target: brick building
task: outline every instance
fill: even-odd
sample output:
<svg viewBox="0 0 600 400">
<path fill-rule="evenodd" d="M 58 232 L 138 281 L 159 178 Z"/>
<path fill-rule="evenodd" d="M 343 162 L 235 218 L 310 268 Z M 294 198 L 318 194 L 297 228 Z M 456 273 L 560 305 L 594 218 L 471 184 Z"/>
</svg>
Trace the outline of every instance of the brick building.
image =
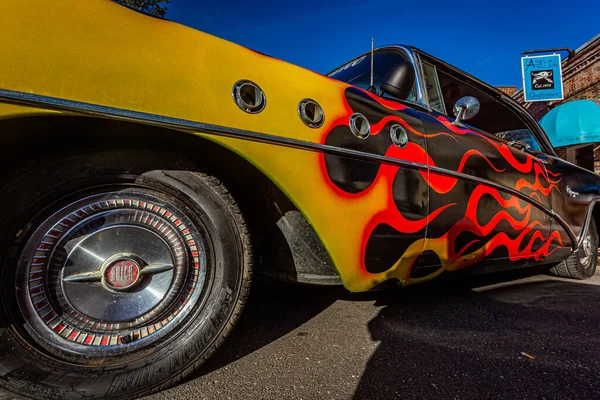
<svg viewBox="0 0 600 400">
<path fill-rule="evenodd" d="M 562 61 L 563 86 L 565 99 L 558 101 L 525 103 L 522 89 L 513 94 L 513 98 L 521 104 L 538 120 L 555 107 L 566 102 L 585 99 L 591 100 L 600 105 L 600 34 L 598 34 Z M 572 146 L 560 147 L 555 150 L 561 157 L 600 174 L 600 143 L 594 143 Z"/>
<path fill-rule="evenodd" d="M 515 94 L 517 90 L 517 87 L 515 86 L 496 86 L 496 88 L 500 90 L 509 96 L 511 96 Z"/>
</svg>

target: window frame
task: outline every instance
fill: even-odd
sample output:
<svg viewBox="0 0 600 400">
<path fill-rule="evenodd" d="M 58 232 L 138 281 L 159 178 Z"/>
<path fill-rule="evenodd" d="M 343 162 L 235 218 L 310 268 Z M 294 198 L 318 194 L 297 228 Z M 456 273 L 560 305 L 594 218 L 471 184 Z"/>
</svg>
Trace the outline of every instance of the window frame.
<svg viewBox="0 0 600 400">
<path fill-rule="evenodd" d="M 423 62 L 426 62 L 434 66 L 437 73 L 440 66 L 460 76 L 466 83 L 475 87 L 493 96 L 500 102 L 506 105 L 523 123 L 528 128 L 535 139 L 541 147 L 543 153 L 554 157 L 558 157 L 546 134 L 537 122 L 521 105 L 501 91 L 493 87 L 465 72 L 414 47 L 403 45 L 391 45 L 378 48 L 374 52 L 385 50 L 395 50 L 401 52 L 412 65 L 415 73 L 415 84 L 416 92 L 415 101 L 403 101 L 393 98 L 395 101 L 404 102 L 410 105 L 415 105 L 424 110 L 435 113 L 439 112 L 431 108 L 427 94 L 424 79 Z M 365 56 L 369 57 L 372 52 L 368 51 L 333 69 L 324 75 L 332 79 L 331 74 Z M 499 140 L 502 140 L 492 133 L 485 133 Z M 452 118 L 444 112 L 442 115 Z"/>
<path fill-rule="evenodd" d="M 456 67 L 441 60 L 416 48 L 412 48 L 420 63 L 420 69 L 424 60 L 437 67 L 439 66 L 455 75 L 460 76 L 465 83 L 474 87 L 496 98 L 496 100 L 507 106 L 531 133 L 541 148 L 541 152 L 554 157 L 558 157 L 555 150 L 544 131 L 531 114 L 512 98 L 498 89 L 491 86 L 471 75 L 461 70 Z M 487 134 L 499 140 L 503 140 L 492 133 L 484 132 Z M 453 119 L 453 117 L 443 113 L 449 118 Z"/>
<path fill-rule="evenodd" d="M 425 91 L 424 91 L 429 107 L 433 110 L 441 113 L 446 114 L 447 109 L 439 80 L 439 77 L 437 71 L 437 67 L 433 63 L 426 61 L 420 60 L 421 68 L 423 75 L 423 83 L 425 87 Z M 431 103 L 431 99 L 429 98 L 429 94 L 427 90 L 427 76 L 425 73 L 425 65 L 430 66 L 432 70 L 434 76 L 433 77 L 435 81 L 434 86 L 438 93 L 443 111 L 437 110 L 432 107 Z"/>
</svg>

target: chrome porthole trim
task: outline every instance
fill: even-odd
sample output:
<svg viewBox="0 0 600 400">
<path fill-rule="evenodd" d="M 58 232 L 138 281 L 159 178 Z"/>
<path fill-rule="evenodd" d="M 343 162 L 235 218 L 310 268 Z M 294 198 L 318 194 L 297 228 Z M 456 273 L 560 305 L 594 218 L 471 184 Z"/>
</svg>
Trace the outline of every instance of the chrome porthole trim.
<svg viewBox="0 0 600 400">
<path fill-rule="evenodd" d="M 367 119 L 363 114 L 359 113 L 353 113 L 350 117 L 349 121 L 349 125 L 350 129 L 354 136 L 362 140 L 367 139 L 370 135 L 370 125 Z"/>
<path fill-rule="evenodd" d="M 263 90 L 255 83 L 249 80 L 239 80 L 233 85 L 232 92 L 233 99 L 240 109 L 247 113 L 254 114 L 260 113 L 266 106 L 266 96 Z"/>
<path fill-rule="evenodd" d="M 400 148 L 404 148 L 408 143 L 408 135 L 405 129 L 402 125 L 398 124 L 394 124 L 390 129 L 390 136 L 393 144 Z"/>
<path fill-rule="evenodd" d="M 188 217 L 174 205 L 164 203 L 159 196 L 148 193 L 120 191 L 100 193 L 76 201 L 58 211 L 40 224 L 26 244 L 17 266 L 17 301 L 28 323 L 28 331 L 37 343 L 51 352 L 59 350 L 80 356 L 107 356 L 121 354 L 147 346 L 179 327 L 200 300 L 207 270 L 206 245 L 202 235 Z"/>
<path fill-rule="evenodd" d="M 306 125 L 311 128 L 318 128 L 322 126 L 325 119 L 325 115 L 323 110 L 321 106 L 315 101 L 311 99 L 307 98 L 300 101 L 298 107 L 298 113 L 302 122 Z"/>
</svg>

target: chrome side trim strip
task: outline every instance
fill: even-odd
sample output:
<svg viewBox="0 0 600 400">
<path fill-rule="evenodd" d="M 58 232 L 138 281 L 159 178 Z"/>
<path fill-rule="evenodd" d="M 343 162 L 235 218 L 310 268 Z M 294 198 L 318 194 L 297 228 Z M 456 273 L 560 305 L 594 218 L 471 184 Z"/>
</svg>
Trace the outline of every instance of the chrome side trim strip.
<svg viewBox="0 0 600 400">
<path fill-rule="evenodd" d="M 385 156 L 349 149 L 345 149 L 329 145 L 282 137 L 274 135 L 182 119 L 135 111 L 33 94 L 0 89 L 0 100 L 12 103 L 47 109 L 53 109 L 130 121 L 180 130 L 190 130 L 213 135 L 249 140 L 282 146 L 347 157 L 418 170 L 427 170 L 442 175 L 455 177 L 459 179 L 496 188 L 531 203 L 533 199 L 518 191 L 501 185 L 489 180 L 438 167 L 429 167 L 425 164 L 390 158 Z M 561 224 L 569 236 L 574 247 L 578 241 L 572 230 L 564 220 L 550 209 L 539 203 L 532 203 Z"/>
<path fill-rule="evenodd" d="M 0 101 L 42 108 L 73 112 L 147 124 L 181 130 L 190 130 L 213 135 L 252 140 L 288 147 L 296 148 L 359 159 L 367 161 L 375 161 L 385 164 L 400 166 L 412 169 L 427 169 L 427 165 L 349 149 L 345 149 L 329 145 L 288 138 L 269 134 L 251 131 L 171 117 L 80 102 L 39 95 L 0 89 Z"/>
</svg>

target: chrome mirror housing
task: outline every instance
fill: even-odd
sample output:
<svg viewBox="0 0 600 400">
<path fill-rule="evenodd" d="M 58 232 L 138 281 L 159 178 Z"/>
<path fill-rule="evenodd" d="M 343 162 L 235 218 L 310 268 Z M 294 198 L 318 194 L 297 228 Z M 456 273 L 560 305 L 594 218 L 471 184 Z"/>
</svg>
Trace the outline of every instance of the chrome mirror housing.
<svg viewBox="0 0 600 400">
<path fill-rule="evenodd" d="M 474 97 L 470 96 L 466 96 L 459 99 L 455 104 L 453 110 L 454 114 L 456 118 L 453 124 L 457 125 L 461 125 L 461 120 L 467 120 L 472 118 L 479 112 L 480 108 L 480 104 L 478 100 Z"/>
</svg>

